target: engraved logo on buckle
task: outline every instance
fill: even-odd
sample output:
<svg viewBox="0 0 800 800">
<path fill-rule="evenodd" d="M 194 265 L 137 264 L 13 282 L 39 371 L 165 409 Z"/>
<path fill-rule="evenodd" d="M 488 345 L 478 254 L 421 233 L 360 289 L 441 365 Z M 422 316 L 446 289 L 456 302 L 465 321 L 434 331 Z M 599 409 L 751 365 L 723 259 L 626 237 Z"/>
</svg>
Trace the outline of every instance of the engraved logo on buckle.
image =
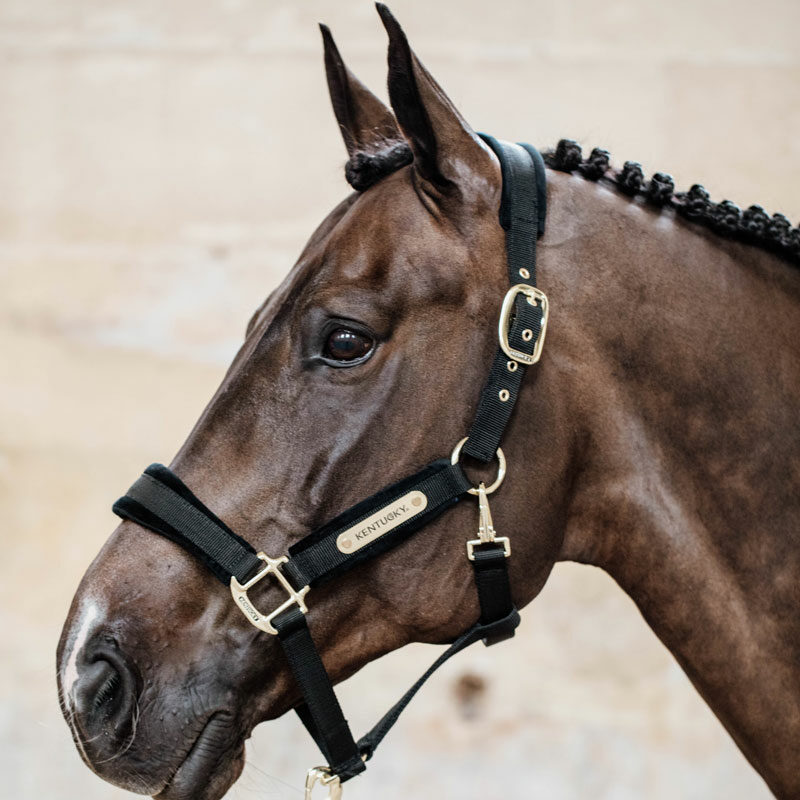
<svg viewBox="0 0 800 800">
<path fill-rule="evenodd" d="M 421 513 L 427 507 L 428 499 L 423 492 L 415 490 L 410 492 L 344 531 L 337 537 L 336 544 L 340 552 L 347 554 L 354 552 L 369 544 L 406 521 Z"/>
</svg>

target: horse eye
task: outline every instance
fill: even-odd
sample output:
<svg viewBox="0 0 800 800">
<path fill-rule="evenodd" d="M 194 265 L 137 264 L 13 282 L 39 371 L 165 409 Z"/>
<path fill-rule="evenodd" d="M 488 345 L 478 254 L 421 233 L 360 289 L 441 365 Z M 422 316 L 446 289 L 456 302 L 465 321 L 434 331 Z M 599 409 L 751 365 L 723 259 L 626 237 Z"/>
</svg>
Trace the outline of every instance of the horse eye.
<svg viewBox="0 0 800 800">
<path fill-rule="evenodd" d="M 357 360 L 367 355 L 374 345 L 374 341 L 368 336 L 360 332 L 346 328 L 337 328 L 328 335 L 323 351 L 323 355 L 332 360 L 348 362 Z"/>
</svg>

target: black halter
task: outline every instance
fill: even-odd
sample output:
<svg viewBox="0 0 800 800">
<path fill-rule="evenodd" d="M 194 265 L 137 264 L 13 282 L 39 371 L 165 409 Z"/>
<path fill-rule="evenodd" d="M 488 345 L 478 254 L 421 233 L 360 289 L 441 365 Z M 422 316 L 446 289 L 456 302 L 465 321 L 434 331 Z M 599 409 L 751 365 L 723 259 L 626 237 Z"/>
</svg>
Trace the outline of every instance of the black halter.
<svg viewBox="0 0 800 800">
<path fill-rule="evenodd" d="M 517 399 L 526 367 L 538 362 L 547 329 L 547 298 L 535 287 L 536 241 L 543 234 L 546 211 L 545 171 L 541 155 L 530 145 L 515 145 L 482 136 L 500 160 L 503 182 L 499 219 L 506 233 L 508 275 L 511 285 L 503 303 L 498 330 L 499 344 L 469 435 L 457 445 L 450 459 L 438 460 L 367 498 L 290 547 L 288 556 L 274 559 L 257 552 L 212 512 L 167 467 L 153 463 L 113 507 L 115 513 L 173 540 L 201 560 L 232 592 L 233 598 L 248 620 L 259 629 L 278 636 L 305 702 L 295 710 L 320 748 L 329 766 L 308 772 L 307 798 L 316 781 L 331 786 L 332 799 L 340 793 L 340 784 L 366 769 L 365 764 L 412 698 L 432 674 L 453 655 L 482 638 L 487 646 L 512 636 L 521 619 L 512 599 L 506 563 L 511 551 L 509 539 L 495 535 L 486 497 L 501 484 L 505 471 L 505 459 L 499 445 Z M 355 742 L 307 626 L 305 598 L 310 589 L 397 545 L 468 494 L 478 495 L 480 515 L 479 538 L 467 542 L 467 555 L 473 566 L 481 616 L 472 627 L 460 635 L 366 736 Z M 248 598 L 248 590 L 270 574 L 287 592 L 287 601 L 267 615 L 257 610 Z M 473 487 L 458 462 L 462 453 L 486 463 L 498 456 L 498 478 L 490 487 Z"/>
</svg>

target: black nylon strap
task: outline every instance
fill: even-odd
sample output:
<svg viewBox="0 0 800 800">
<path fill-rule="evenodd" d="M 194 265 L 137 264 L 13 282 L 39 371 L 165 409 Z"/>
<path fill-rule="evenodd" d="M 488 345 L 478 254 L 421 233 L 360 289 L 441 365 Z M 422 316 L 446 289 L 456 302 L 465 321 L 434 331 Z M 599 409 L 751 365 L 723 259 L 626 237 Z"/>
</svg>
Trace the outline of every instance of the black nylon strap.
<svg viewBox="0 0 800 800">
<path fill-rule="evenodd" d="M 358 747 L 360 753 L 370 758 L 380 742 L 399 718 L 402 712 L 417 692 L 439 667 L 461 650 L 481 639 L 489 646 L 513 637 L 520 618 L 512 598 L 505 551 L 503 545 L 488 544 L 475 547 L 473 551 L 473 567 L 480 608 L 479 622 L 452 644 L 436 661 L 432 666 L 392 708 L 369 733 L 359 740 Z M 326 685 L 321 683 L 320 695 L 316 695 L 317 683 L 304 691 L 304 703 L 295 709 L 300 719 L 325 756 L 333 764 L 328 755 L 329 739 L 337 728 L 332 724 L 321 725 L 317 720 L 314 711 L 329 702 L 325 695 L 334 693 L 329 681 Z M 334 770 L 343 782 L 356 774 L 349 771 L 349 767 Z M 346 736 L 352 738 L 348 727 Z"/>
<path fill-rule="evenodd" d="M 527 368 L 521 363 L 510 360 L 504 352 L 498 348 L 487 380 L 482 391 L 474 421 L 468 434 L 469 438 L 463 449 L 463 453 L 486 463 L 493 458 L 500 443 L 515 406 Z M 541 327 L 542 311 L 540 306 L 532 306 L 524 295 L 518 295 L 515 304 L 516 313 L 510 329 L 509 344 L 515 349 L 531 353 Z M 534 331 L 534 338 L 527 342 L 521 337 L 524 330 Z M 501 399 L 500 392 L 505 389 L 509 396 L 505 401 Z M 510 362 L 517 366 L 509 369 Z"/>
<path fill-rule="evenodd" d="M 172 472 L 162 465 L 153 463 L 113 507 L 113 511 L 120 517 L 138 522 L 183 546 L 203 561 L 222 583 L 228 585 L 233 574 L 242 584 L 252 574 L 263 566 L 251 545 L 236 534 L 205 506 Z"/>
<path fill-rule="evenodd" d="M 384 489 L 353 507 L 289 548 L 290 559 L 282 568 L 296 587 L 315 586 L 395 546 L 454 504 L 471 486 L 460 467 L 442 459 Z M 395 501 L 412 491 L 422 492 L 428 499 L 424 511 L 374 539 L 372 543 L 353 552 L 343 552 L 336 546 L 339 534 L 383 509 L 391 512 L 395 507 Z"/>
<path fill-rule="evenodd" d="M 485 625 L 492 623 L 507 617 L 515 608 L 512 597 L 508 569 L 508 562 L 503 545 L 488 544 L 475 547 L 473 551 L 473 569 L 481 613 L 479 623 Z M 502 632 L 490 638 L 484 638 L 484 643 L 489 646 L 514 636 L 513 628 Z"/>
<path fill-rule="evenodd" d="M 369 760 L 382 740 L 396 722 L 409 703 L 431 676 L 454 655 L 481 639 L 487 640 L 512 632 L 519 625 L 520 619 L 518 611 L 514 609 L 505 617 L 486 624 L 478 623 L 463 634 L 450 645 L 421 677 L 385 715 L 371 731 L 359 740 L 358 748 Z"/>
<path fill-rule="evenodd" d="M 501 142 L 488 135 L 480 134 L 500 160 L 503 180 L 499 219 L 506 233 L 507 265 L 510 283 L 536 285 L 536 241 L 543 234 L 546 209 L 546 184 L 543 161 L 537 151 L 529 146 Z M 488 379 L 482 391 L 476 415 L 463 450 L 464 454 L 486 463 L 494 457 L 515 406 L 526 370 L 524 364 L 512 360 L 498 347 Z M 508 332 L 508 342 L 513 349 L 532 354 L 541 330 L 542 310 L 539 305 L 533 306 L 523 294 L 515 298 L 513 317 Z M 527 342 L 523 337 L 523 331 L 532 331 L 532 336 Z M 504 389 L 509 395 L 500 396 Z"/>
<path fill-rule="evenodd" d="M 352 777 L 366 768 L 343 713 L 326 670 L 311 636 L 305 616 L 298 608 L 292 608 L 277 617 L 273 623 L 276 629 L 291 671 L 301 690 L 303 697 L 307 699 L 306 706 L 309 730 L 313 730 L 315 739 L 332 771 L 343 779 L 345 775 Z"/>
<path fill-rule="evenodd" d="M 512 637 L 516 628 L 520 622 L 519 612 L 513 606 L 511 611 L 505 616 L 487 623 L 479 622 L 456 640 L 444 651 L 421 677 L 381 719 L 371 730 L 358 741 L 357 746 L 358 752 L 370 760 L 378 746 L 394 725 L 410 702 L 431 676 L 452 657 L 474 643 L 482 639 L 485 643 L 499 642 Z M 315 722 L 308 703 L 296 708 L 296 712 L 309 733 L 325 755 L 325 743 L 319 727 Z M 358 768 L 357 772 L 350 774 L 348 770 L 336 771 L 343 783 L 363 769 Z"/>
<path fill-rule="evenodd" d="M 518 145 L 498 140 L 488 134 L 479 134 L 494 152 L 500 162 L 503 182 L 499 215 L 500 224 L 506 232 L 507 264 L 510 285 L 526 282 L 536 286 L 536 240 L 544 234 L 544 220 L 546 213 L 546 178 L 543 161 L 537 151 L 529 145 Z M 531 274 L 526 279 L 518 270 L 525 268 Z"/>
<path fill-rule="evenodd" d="M 518 143 L 518 145 L 527 151 L 534 165 L 537 194 L 537 208 L 538 226 L 537 237 L 540 238 L 544 235 L 546 224 L 547 201 L 546 167 L 542 155 L 536 148 L 529 144 L 525 143 Z"/>
</svg>

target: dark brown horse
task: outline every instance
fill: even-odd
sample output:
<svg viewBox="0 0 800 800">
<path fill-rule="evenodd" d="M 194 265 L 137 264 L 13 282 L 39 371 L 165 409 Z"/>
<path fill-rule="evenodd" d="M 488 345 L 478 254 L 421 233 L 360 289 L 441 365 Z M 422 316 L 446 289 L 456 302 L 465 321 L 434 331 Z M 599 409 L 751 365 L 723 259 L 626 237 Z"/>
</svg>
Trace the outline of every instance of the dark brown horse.
<svg viewBox="0 0 800 800">
<path fill-rule="evenodd" d="M 701 190 L 673 198 L 666 175 L 644 182 L 635 165 L 608 171 L 600 150 L 584 161 L 566 144 L 550 161 L 577 174 L 548 170 L 548 230 L 540 245 L 539 283 L 551 300 L 551 323 L 542 361 L 525 385 L 504 444 L 510 472 L 493 505 L 495 527 L 513 538 L 512 585 L 519 608 L 534 599 L 559 559 L 594 564 L 608 571 L 630 596 L 773 792 L 781 798 L 800 798 L 800 274 L 781 254 L 723 237 L 674 210 L 790 252 L 799 238 L 781 218 L 710 203 Z M 468 427 L 494 350 L 499 303 L 506 290 L 504 238 L 497 220 L 501 183 L 499 164 L 409 48 L 404 34 L 385 8 L 379 9 L 389 35 L 389 110 L 350 73 L 323 29 L 330 94 L 349 154 L 348 177 L 357 189 L 321 223 L 283 284 L 256 310 L 234 364 L 170 467 L 229 526 L 269 553 L 280 554 L 311 529 L 382 486 L 451 451 Z M 131 522 L 122 522 L 89 568 L 75 596 L 58 648 L 58 679 L 65 713 L 85 763 L 110 782 L 168 800 L 221 798 L 243 768 L 243 742 L 256 724 L 292 709 L 299 696 L 275 641 L 249 625 L 224 588 L 184 550 Z M 403 545 L 312 594 L 308 619 L 329 672 L 340 681 L 370 661 L 411 641 L 444 642 L 472 625 L 479 609 L 463 542 L 475 536 L 475 508 L 464 502 Z M 258 601 L 272 608 L 284 599 L 274 585 Z"/>
</svg>

